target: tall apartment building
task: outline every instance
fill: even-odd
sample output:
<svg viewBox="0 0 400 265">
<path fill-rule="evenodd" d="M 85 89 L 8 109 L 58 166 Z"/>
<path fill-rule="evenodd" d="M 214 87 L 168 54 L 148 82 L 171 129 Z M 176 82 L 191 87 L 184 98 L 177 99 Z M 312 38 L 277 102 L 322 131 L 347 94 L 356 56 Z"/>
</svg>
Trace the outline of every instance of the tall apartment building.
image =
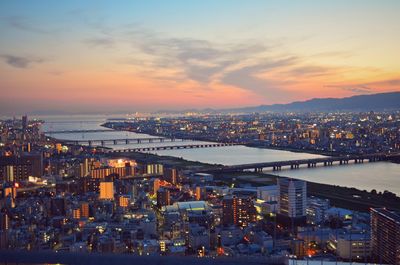
<svg viewBox="0 0 400 265">
<path fill-rule="evenodd" d="M 400 265 L 400 215 L 394 212 L 392 212 L 383 208 L 377 209 L 371 209 L 371 234 L 372 254 L 376 261 L 380 263 L 392 264 L 396 265 Z"/>
<path fill-rule="evenodd" d="M 160 207 L 171 205 L 170 192 L 169 190 L 163 187 L 162 187 L 158 189 L 156 193 L 157 195 L 157 207 L 162 208 Z"/>
<path fill-rule="evenodd" d="M 102 200 L 114 200 L 114 183 L 111 181 L 104 181 L 100 182 L 100 194 L 99 199 Z"/>
<path fill-rule="evenodd" d="M 252 198 L 248 196 L 238 196 L 226 195 L 223 200 L 223 212 L 222 221 L 223 225 L 235 225 L 245 227 L 250 223 L 256 221 L 257 215 Z"/>
<path fill-rule="evenodd" d="M 283 223 L 295 225 L 303 223 L 306 221 L 307 197 L 307 186 L 305 181 L 295 179 L 287 178 L 279 178 L 278 181 L 279 198 L 278 203 L 278 214 L 280 218 Z"/>
</svg>

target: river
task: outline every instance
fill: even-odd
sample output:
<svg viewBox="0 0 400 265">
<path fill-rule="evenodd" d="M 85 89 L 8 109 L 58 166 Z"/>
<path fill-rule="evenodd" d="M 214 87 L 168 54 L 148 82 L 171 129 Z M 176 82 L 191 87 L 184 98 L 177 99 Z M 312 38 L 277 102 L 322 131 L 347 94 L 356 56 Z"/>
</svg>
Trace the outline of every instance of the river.
<svg viewBox="0 0 400 265">
<path fill-rule="evenodd" d="M 295 170 L 285 170 L 273 172 L 278 175 L 302 179 L 313 182 L 343 186 L 356 188 L 369 191 L 373 189 L 380 191 L 388 190 L 400 196 L 400 165 L 388 162 L 378 162 L 374 163 L 352 164 L 342 166 L 320 167 L 308 169 L 309 168 L 302 168 Z M 188 160 L 227 165 L 275 161 L 321 157 L 320 155 L 305 153 L 301 153 L 277 150 L 254 148 L 243 146 L 226 146 L 228 147 L 164 150 L 152 152 L 161 155 L 180 157 Z M 106 129 L 100 126 L 103 123 L 109 118 L 122 117 L 120 116 L 99 116 L 76 115 L 74 116 L 46 116 L 38 117 L 46 121 L 42 131 L 79 130 Z M 91 140 L 110 139 L 133 138 L 148 138 L 155 137 L 145 134 L 141 134 L 132 132 L 116 131 L 108 132 L 56 134 L 49 135 L 58 139 L 79 140 Z M 110 144 L 106 146 L 116 149 L 121 149 L 152 146 L 201 143 L 199 141 L 187 142 L 178 142 L 174 142 L 131 144 L 120 144 L 116 145 Z"/>
</svg>

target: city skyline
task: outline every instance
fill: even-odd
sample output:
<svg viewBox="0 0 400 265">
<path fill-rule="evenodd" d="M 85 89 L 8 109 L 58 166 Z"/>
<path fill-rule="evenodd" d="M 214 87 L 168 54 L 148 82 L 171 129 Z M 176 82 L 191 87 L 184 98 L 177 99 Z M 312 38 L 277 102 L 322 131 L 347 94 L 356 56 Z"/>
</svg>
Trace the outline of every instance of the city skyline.
<svg viewBox="0 0 400 265">
<path fill-rule="evenodd" d="M 400 43 L 398 34 L 400 19 L 397 15 L 400 5 L 398 1 L 343 1 L 327 2 L 307 1 L 297 2 L 283 1 L 275 2 L 253 1 L 244 3 L 237 1 L 168 2 L 154 1 L 139 2 L 123 1 L 114 4 L 104 1 L 74 1 L 64 2 L 42 1 L 5 1 L 0 4 L 0 66 L 1 90 L 0 111 L 4 114 L 14 114 L 38 112 L 63 112 L 67 113 L 98 112 L 178 110 L 190 108 L 227 108 L 291 102 L 319 97 L 345 97 L 364 94 L 399 91 L 400 72 L 398 47 Z"/>
</svg>

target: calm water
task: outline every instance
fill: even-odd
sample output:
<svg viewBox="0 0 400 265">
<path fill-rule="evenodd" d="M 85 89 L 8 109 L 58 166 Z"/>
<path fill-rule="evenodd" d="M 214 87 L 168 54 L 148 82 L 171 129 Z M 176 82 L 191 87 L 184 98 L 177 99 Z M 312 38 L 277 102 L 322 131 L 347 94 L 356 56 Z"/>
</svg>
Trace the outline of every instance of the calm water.
<svg viewBox="0 0 400 265">
<path fill-rule="evenodd" d="M 182 157 L 188 160 L 204 162 L 214 164 L 232 165 L 262 162 L 274 161 L 291 160 L 321 157 L 323 156 L 313 154 L 292 152 L 268 149 L 254 148 L 243 146 L 228 146 L 227 147 L 194 149 L 185 149 L 167 150 L 157 151 L 157 154 L 164 155 L 168 155 L 178 157 Z"/>
<path fill-rule="evenodd" d="M 378 162 L 374 163 L 352 164 L 341 166 L 337 165 L 328 167 L 319 167 L 310 169 L 306 168 L 301 168 L 297 170 L 283 170 L 278 173 L 281 176 L 286 176 L 305 180 L 313 182 L 336 185 L 350 187 L 355 187 L 362 190 L 370 191 L 373 189 L 380 191 L 388 190 L 397 194 L 400 195 L 400 165 L 388 162 Z"/>
<path fill-rule="evenodd" d="M 388 190 L 400 195 L 400 165 L 386 162 L 380 162 L 376 163 L 352 164 L 344 166 L 320 167 L 310 169 L 306 168 L 301 168 L 297 170 L 284 170 L 274 173 L 282 175 L 306 180 L 321 183 L 365 189 L 369 191 L 373 189 L 380 191 Z M 229 147 L 190 149 L 168 150 L 157 151 L 153 152 L 158 154 L 179 157 L 189 160 L 202 162 L 228 165 L 285 160 L 313 158 L 320 156 L 311 154 L 265 149 L 252 148 L 243 146 L 231 146 Z M 122 117 L 120 116 L 43 116 L 39 117 L 47 122 L 43 125 L 43 131 L 104 129 L 101 125 L 109 118 Z M 134 138 L 149 138 L 154 137 L 149 135 L 130 132 L 110 131 L 111 132 L 87 133 L 59 134 L 51 134 L 54 138 L 73 140 L 92 140 L 111 139 Z M 197 141 L 193 142 L 177 142 L 152 143 L 108 145 L 106 146 L 116 149 L 121 149 L 150 146 L 171 145 L 201 143 Z"/>
</svg>

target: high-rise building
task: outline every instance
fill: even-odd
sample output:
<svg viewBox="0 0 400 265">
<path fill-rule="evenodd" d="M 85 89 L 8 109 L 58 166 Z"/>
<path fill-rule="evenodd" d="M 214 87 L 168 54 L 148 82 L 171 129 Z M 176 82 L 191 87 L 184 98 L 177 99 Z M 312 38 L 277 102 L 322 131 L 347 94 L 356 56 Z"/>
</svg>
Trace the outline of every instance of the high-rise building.
<svg viewBox="0 0 400 265">
<path fill-rule="evenodd" d="M 295 179 L 287 178 L 279 178 L 278 181 L 279 198 L 278 203 L 278 214 L 280 218 L 283 223 L 295 225 L 303 223 L 306 221 L 307 197 L 307 186 L 305 181 Z"/>
<path fill-rule="evenodd" d="M 177 185 L 177 180 L 178 176 L 177 171 L 175 168 L 167 168 L 165 169 L 164 170 L 164 179 L 170 183 L 175 185 L 176 183 Z"/>
<path fill-rule="evenodd" d="M 118 204 L 119 202 L 119 207 L 125 208 L 129 206 L 130 201 L 130 197 L 125 195 L 121 195 L 120 197 L 119 195 Z"/>
<path fill-rule="evenodd" d="M 81 202 L 80 207 L 81 217 L 85 218 L 89 218 L 90 214 L 89 209 L 89 203 L 87 202 Z"/>
<path fill-rule="evenodd" d="M 81 209 L 78 207 L 74 208 L 72 210 L 72 218 L 75 219 L 80 219 L 82 215 L 81 214 Z"/>
<path fill-rule="evenodd" d="M 168 189 L 161 187 L 163 188 L 159 188 L 157 192 L 157 207 L 161 208 L 163 206 L 167 206 L 171 204 L 170 197 L 170 191 Z"/>
<path fill-rule="evenodd" d="M 10 221 L 9 214 L 5 211 L 1 210 L 3 211 L 0 211 L 0 231 L 5 231 L 9 229 L 10 227 Z"/>
<path fill-rule="evenodd" d="M 148 164 L 146 167 L 146 173 L 152 175 L 163 174 L 163 165 L 161 164 Z"/>
<path fill-rule="evenodd" d="M 27 115 L 23 115 L 25 116 L 22 116 L 22 130 L 24 134 L 27 130 L 28 123 L 28 119 Z"/>
<path fill-rule="evenodd" d="M 226 195 L 223 200 L 223 216 L 222 221 L 223 225 L 235 225 L 245 227 L 250 223 L 256 221 L 257 215 L 252 198 L 248 196 L 239 196 Z"/>
<path fill-rule="evenodd" d="M 307 199 L 306 194 L 307 196 L 306 182 L 301 180 L 286 178 L 279 178 L 278 181 L 279 196 L 278 205 L 278 209 L 279 213 L 288 217 L 292 217 L 293 218 L 306 216 Z"/>
<path fill-rule="evenodd" d="M 5 171 L 6 175 L 5 173 L 5 181 L 8 182 L 13 182 L 14 180 L 14 166 L 10 165 L 7 165 Z"/>
<path fill-rule="evenodd" d="M 113 182 L 109 181 L 102 181 L 104 182 L 100 182 L 100 195 L 99 199 L 104 200 L 113 200 L 114 198 L 114 187 Z"/>
<path fill-rule="evenodd" d="M 195 189 L 195 196 L 196 200 L 203 200 L 205 199 L 207 195 L 205 187 L 197 186 Z"/>
<path fill-rule="evenodd" d="M 378 209 L 371 209 L 371 234 L 372 254 L 376 261 L 380 263 L 392 264 L 396 265 L 400 265 L 400 215 L 394 212 L 392 212 L 383 208 Z"/>
</svg>

